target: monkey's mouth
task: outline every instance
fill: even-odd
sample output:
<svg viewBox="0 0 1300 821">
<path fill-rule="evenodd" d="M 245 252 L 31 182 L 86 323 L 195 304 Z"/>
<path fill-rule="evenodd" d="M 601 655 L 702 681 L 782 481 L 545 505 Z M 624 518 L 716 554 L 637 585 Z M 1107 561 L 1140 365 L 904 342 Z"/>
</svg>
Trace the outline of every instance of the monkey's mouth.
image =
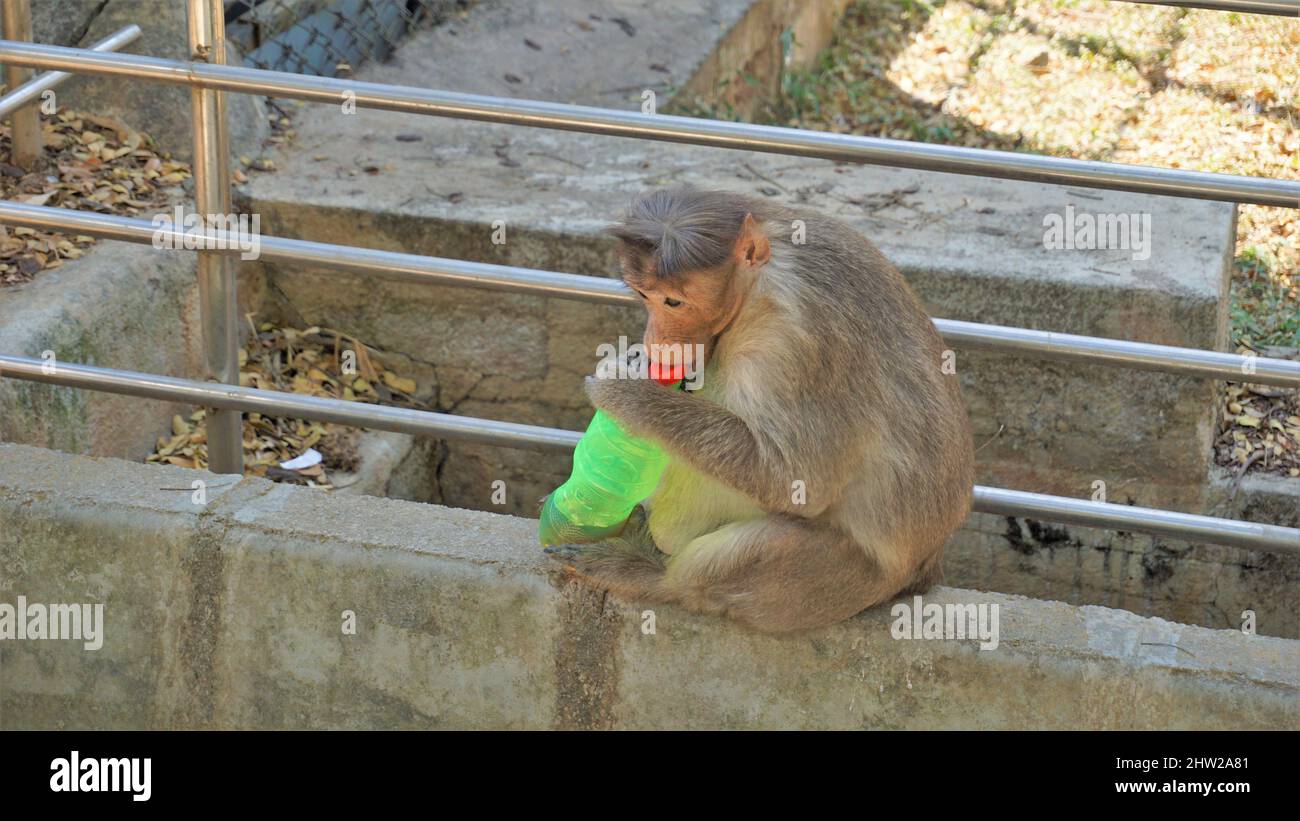
<svg viewBox="0 0 1300 821">
<path fill-rule="evenodd" d="M 686 374 L 686 368 L 684 364 L 675 364 L 665 365 L 651 360 L 648 367 L 648 374 L 651 379 L 665 385 L 672 385 L 683 380 Z"/>
</svg>

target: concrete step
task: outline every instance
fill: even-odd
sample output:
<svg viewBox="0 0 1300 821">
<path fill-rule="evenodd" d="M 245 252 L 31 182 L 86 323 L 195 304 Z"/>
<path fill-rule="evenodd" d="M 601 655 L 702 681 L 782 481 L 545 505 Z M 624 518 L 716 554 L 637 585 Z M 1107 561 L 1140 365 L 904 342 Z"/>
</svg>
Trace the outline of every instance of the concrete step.
<svg viewBox="0 0 1300 821">
<path fill-rule="evenodd" d="M 0 289 L 0 350 L 9 355 L 45 358 L 56 368 L 60 362 L 94 365 L 196 379 L 202 365 L 195 256 L 188 252 L 158 252 L 151 247 L 104 241 L 93 246 L 85 256 L 53 270 L 42 271 L 32 282 Z M 170 403 L 5 379 L 0 380 L 0 441 L 18 442 L 78 453 L 143 459 L 153 448 L 157 436 L 170 430 L 170 418 L 185 408 Z"/>
</svg>

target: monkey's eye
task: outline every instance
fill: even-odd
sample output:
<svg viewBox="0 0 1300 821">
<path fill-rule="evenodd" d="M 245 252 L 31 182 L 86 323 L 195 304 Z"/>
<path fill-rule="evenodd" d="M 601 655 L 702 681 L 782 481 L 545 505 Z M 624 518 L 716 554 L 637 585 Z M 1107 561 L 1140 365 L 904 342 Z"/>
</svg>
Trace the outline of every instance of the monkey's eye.
<svg viewBox="0 0 1300 821">
<path fill-rule="evenodd" d="M 665 298 L 664 304 L 669 307 L 677 307 L 681 305 L 681 301 L 671 298 Z"/>
<path fill-rule="evenodd" d="M 647 298 L 646 294 L 638 289 L 633 288 L 633 289 L 643 300 Z"/>
</svg>

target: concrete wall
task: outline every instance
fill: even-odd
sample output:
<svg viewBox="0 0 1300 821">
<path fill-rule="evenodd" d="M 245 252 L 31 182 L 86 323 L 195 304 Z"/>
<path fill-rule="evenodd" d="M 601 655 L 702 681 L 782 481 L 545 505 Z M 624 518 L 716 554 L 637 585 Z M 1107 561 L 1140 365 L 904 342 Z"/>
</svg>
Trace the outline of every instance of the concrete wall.
<svg viewBox="0 0 1300 821">
<path fill-rule="evenodd" d="M 1295 639 L 1300 633 L 1300 558 L 1289 555 L 1178 541 L 1132 533 L 1059 525 L 1030 519 L 974 514 L 954 539 L 944 561 L 944 583 L 976 589 L 1006 591 L 1075 604 L 1096 604 L 1213 628 L 1240 628 L 1248 610 L 1253 612 L 1258 633 Z M 1267 522 L 1267 515 L 1230 517 Z"/>
<path fill-rule="evenodd" d="M 40 274 L 33 281 L 0 289 L 0 353 L 41 359 L 48 350 L 54 362 L 77 363 L 191 378 L 200 374 L 202 361 L 199 334 L 195 258 L 192 252 L 159 252 L 150 247 L 105 241 L 92 247 L 84 257 Z M 6 379 L 0 381 L 0 441 L 19 442 L 74 452 L 142 459 L 152 450 L 156 438 L 170 429 L 169 419 L 184 408 L 168 403 Z"/>
<path fill-rule="evenodd" d="M 1000 645 L 982 652 L 971 641 L 895 640 L 885 607 L 808 635 L 778 638 L 749 633 L 723 620 L 657 607 L 651 635 L 640 608 L 617 603 L 564 578 L 538 551 L 532 522 L 505 516 L 380 499 L 346 497 L 265 482 L 2 444 L 0 451 L 0 603 L 103 603 L 107 637 L 98 651 L 64 640 L 0 640 L 0 728 L 294 727 L 495 728 L 1300 728 L 1300 643 L 1190 627 L 1116 611 L 946 588 L 932 592 L 931 603 L 986 603 L 1000 607 Z M 191 482 L 198 477 L 210 484 L 206 505 L 192 502 Z M 345 609 L 358 617 L 355 636 L 341 631 Z"/>
<path fill-rule="evenodd" d="M 708 58 L 673 96 L 667 111 L 701 109 L 726 112 L 746 120 L 779 98 L 783 70 L 810 66 L 832 40 L 835 25 L 840 19 L 850 0 L 822 0 L 815 2 L 800 0 L 761 0 L 751 4 L 743 17 L 726 32 Z M 788 52 L 782 46 L 781 37 L 788 32 L 792 39 Z"/>
</svg>

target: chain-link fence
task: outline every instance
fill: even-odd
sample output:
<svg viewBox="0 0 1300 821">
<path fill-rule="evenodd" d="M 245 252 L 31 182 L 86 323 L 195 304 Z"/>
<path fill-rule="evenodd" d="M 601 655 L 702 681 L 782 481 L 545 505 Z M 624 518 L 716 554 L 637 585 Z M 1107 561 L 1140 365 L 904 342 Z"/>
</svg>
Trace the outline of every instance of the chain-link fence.
<svg viewBox="0 0 1300 821">
<path fill-rule="evenodd" d="M 321 76 L 337 76 L 348 73 L 365 60 L 383 60 L 389 57 L 399 42 L 418 27 L 439 22 L 471 4 L 473 0 L 230 0 L 226 5 L 226 35 L 242 50 L 247 65 L 258 68 Z"/>
</svg>

